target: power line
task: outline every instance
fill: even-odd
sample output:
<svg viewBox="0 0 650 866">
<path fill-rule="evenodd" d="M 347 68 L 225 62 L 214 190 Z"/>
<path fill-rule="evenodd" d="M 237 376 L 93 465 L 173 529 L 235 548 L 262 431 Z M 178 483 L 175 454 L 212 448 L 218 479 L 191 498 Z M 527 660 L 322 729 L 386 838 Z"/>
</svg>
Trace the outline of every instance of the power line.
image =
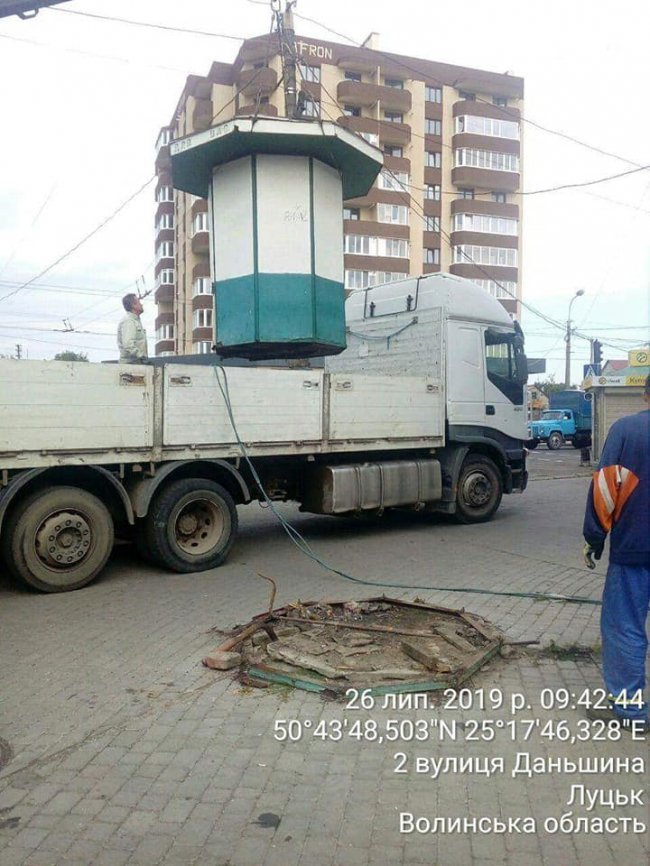
<svg viewBox="0 0 650 866">
<path fill-rule="evenodd" d="M 0 297 L 1 302 L 15 295 L 35 282 L 75 252 L 86 242 L 96 234 L 111 221 L 153 181 L 156 175 L 153 175 L 105 219 L 71 248 L 51 264 L 40 272 L 30 280 L 22 284 L 10 292 Z"/>
<path fill-rule="evenodd" d="M 230 34 L 219 33 L 156 23 L 131 20 L 115 16 L 107 16 L 76 10 L 57 8 L 48 9 L 52 12 L 59 12 L 64 14 L 75 15 L 100 20 L 120 23 L 129 25 L 161 30 L 171 32 L 175 32 L 208 37 L 213 38 L 222 38 L 240 42 L 245 41 L 246 37 L 238 36 Z"/>
</svg>

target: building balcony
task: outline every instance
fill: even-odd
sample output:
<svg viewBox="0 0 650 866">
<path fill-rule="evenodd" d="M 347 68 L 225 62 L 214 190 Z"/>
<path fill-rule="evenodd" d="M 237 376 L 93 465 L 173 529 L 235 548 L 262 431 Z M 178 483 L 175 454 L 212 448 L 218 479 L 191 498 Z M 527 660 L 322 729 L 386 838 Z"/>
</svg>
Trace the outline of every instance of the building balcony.
<svg viewBox="0 0 650 866">
<path fill-rule="evenodd" d="M 173 325 L 175 322 L 174 312 L 162 312 L 156 317 L 155 321 L 154 326 L 156 330 L 160 327 L 164 325 Z"/>
<path fill-rule="evenodd" d="M 269 103 L 264 103 L 259 105 L 252 104 L 241 106 L 236 110 L 236 116 L 261 116 L 278 117 L 278 110 L 276 106 Z"/>
<path fill-rule="evenodd" d="M 157 223 L 161 216 L 167 214 L 174 215 L 175 211 L 175 205 L 173 201 L 168 202 L 158 202 L 156 208 L 154 218 Z"/>
<path fill-rule="evenodd" d="M 385 154 L 384 157 L 384 167 L 393 172 L 403 171 L 410 175 L 411 173 L 411 159 L 404 157 L 396 157 Z"/>
<path fill-rule="evenodd" d="M 426 198 L 423 200 L 422 207 L 425 216 L 441 216 L 441 201 L 434 199 Z"/>
<path fill-rule="evenodd" d="M 463 244 L 504 248 L 511 249 L 518 249 L 519 245 L 519 239 L 517 235 L 496 234 L 485 232 L 480 232 L 462 230 L 450 232 L 450 242 L 452 246 Z"/>
<path fill-rule="evenodd" d="M 441 185 L 442 181 L 442 172 L 441 168 L 434 168 L 429 166 L 425 166 L 424 171 L 424 180 L 426 184 L 430 184 L 434 185 L 436 184 Z"/>
<path fill-rule="evenodd" d="M 347 200 L 344 205 L 355 208 L 366 208 L 375 206 L 379 203 L 384 203 L 398 205 L 404 205 L 410 208 L 410 195 L 406 192 L 381 189 L 373 186 L 369 191 L 367 195 L 359 198 Z"/>
<path fill-rule="evenodd" d="M 389 256 L 344 254 L 344 266 L 346 270 L 382 271 L 400 273 L 408 275 L 409 269 L 409 259 Z"/>
<path fill-rule="evenodd" d="M 353 53 L 342 55 L 338 60 L 338 64 L 339 68 L 353 72 L 358 72 L 364 74 L 373 75 L 377 73 L 378 63 L 374 58 L 370 58 L 361 48 L 359 54 Z"/>
<path fill-rule="evenodd" d="M 166 144 L 159 148 L 156 156 L 155 165 L 156 174 L 163 172 L 169 172 L 171 169 L 170 144 Z"/>
<path fill-rule="evenodd" d="M 361 107 L 371 107 L 380 102 L 382 108 L 405 113 L 411 110 L 412 99 L 410 91 L 376 84 L 359 82 L 351 80 L 342 80 L 337 86 L 337 98 L 339 103 Z"/>
<path fill-rule="evenodd" d="M 193 266 L 192 273 L 192 280 L 196 279 L 200 277 L 210 277 L 210 264 L 208 259 L 204 258 L 203 260 L 199 261 Z"/>
<path fill-rule="evenodd" d="M 514 192 L 518 190 L 520 185 L 520 174 L 516 172 L 498 171 L 468 166 L 459 166 L 452 169 L 452 182 L 455 186 L 507 192 Z"/>
<path fill-rule="evenodd" d="M 191 243 L 192 251 L 196 254 L 207 254 L 209 251 L 209 232 L 206 230 L 197 230 L 192 236 Z"/>
<path fill-rule="evenodd" d="M 361 235 L 375 237 L 383 237 L 401 239 L 409 239 L 410 235 L 410 229 L 408 225 L 402 225 L 390 223 L 384 223 L 368 220 L 344 220 L 344 233 L 352 235 Z"/>
<path fill-rule="evenodd" d="M 422 273 L 425 274 L 437 273 L 440 272 L 440 264 L 436 264 L 430 263 L 432 264 L 425 263 L 422 267 Z"/>
<path fill-rule="evenodd" d="M 155 290 L 154 299 L 157 305 L 165 303 L 173 303 L 175 296 L 175 283 L 170 284 L 162 284 Z"/>
<path fill-rule="evenodd" d="M 212 327 L 197 327 L 192 329 L 192 338 L 193 342 L 206 341 L 214 341 L 214 333 Z"/>
<path fill-rule="evenodd" d="M 477 265 L 470 263 L 455 263 L 450 265 L 450 273 L 472 280 L 489 278 L 496 280 L 512 281 L 516 282 L 518 278 L 518 268 L 492 265 Z"/>
<path fill-rule="evenodd" d="M 212 101 L 209 99 L 196 99 L 192 114 L 192 125 L 194 131 L 199 131 L 207 129 L 211 126 L 214 115 Z"/>
<path fill-rule="evenodd" d="M 409 125 L 384 121 L 366 117 L 339 116 L 338 123 L 343 127 L 359 134 L 368 133 L 378 135 L 381 143 L 399 146 L 404 146 L 410 143 L 411 129 Z"/>
<path fill-rule="evenodd" d="M 164 352 L 175 352 L 175 340 L 171 339 L 172 340 L 162 340 L 155 343 L 155 354 L 158 355 L 162 354 Z"/>
<path fill-rule="evenodd" d="M 156 246 L 164 242 L 169 241 L 174 242 L 175 234 L 175 230 L 172 228 L 161 228 L 156 231 L 155 236 L 155 240 Z"/>
<path fill-rule="evenodd" d="M 463 100 L 459 100 L 454 103 L 452 107 L 452 112 L 454 117 L 468 115 L 520 122 L 521 117 L 521 113 L 519 109 L 514 107 L 508 106 L 503 107 L 483 102 Z"/>
<path fill-rule="evenodd" d="M 490 136 L 474 133 L 457 133 L 452 136 L 452 148 L 455 150 L 461 148 L 471 148 L 488 151 L 505 153 L 520 156 L 521 150 L 520 140 L 502 137 Z"/>
<path fill-rule="evenodd" d="M 201 198 L 196 198 L 193 202 L 191 208 L 191 215 L 192 219 L 199 213 L 208 213 L 208 204 L 207 199 Z"/>
<path fill-rule="evenodd" d="M 160 272 L 167 269 L 174 270 L 175 268 L 175 257 L 162 257 L 156 261 L 154 274 L 157 279 Z"/>
<path fill-rule="evenodd" d="M 244 41 L 238 55 L 240 62 L 253 64 L 261 62 L 267 63 L 269 54 L 277 55 L 279 50 L 277 34 L 273 34 L 256 37 Z"/>
<path fill-rule="evenodd" d="M 197 294 L 192 299 L 192 310 L 203 309 L 212 309 L 214 305 L 214 298 L 212 294 Z"/>
<path fill-rule="evenodd" d="M 459 213 L 492 215 L 515 219 L 519 219 L 519 206 L 516 204 L 495 202 L 482 199 L 459 199 L 452 200 L 451 205 L 451 215 Z"/>
<path fill-rule="evenodd" d="M 241 70 L 237 76 L 237 83 L 238 89 L 245 95 L 255 97 L 258 93 L 264 96 L 269 94 L 277 87 L 277 72 L 273 68 L 266 67 Z"/>
</svg>

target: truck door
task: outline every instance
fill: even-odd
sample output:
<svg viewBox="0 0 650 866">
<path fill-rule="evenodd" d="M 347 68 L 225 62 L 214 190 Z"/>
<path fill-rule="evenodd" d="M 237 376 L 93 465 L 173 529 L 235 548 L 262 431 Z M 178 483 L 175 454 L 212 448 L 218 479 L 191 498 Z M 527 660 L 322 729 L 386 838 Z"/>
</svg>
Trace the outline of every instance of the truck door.
<svg viewBox="0 0 650 866">
<path fill-rule="evenodd" d="M 485 425 L 484 362 L 483 337 L 481 327 L 477 324 L 450 320 L 448 324 L 447 359 L 447 372 L 448 402 L 447 413 L 449 425 Z"/>
<path fill-rule="evenodd" d="M 526 409 L 524 397 L 525 379 L 522 375 L 518 355 L 523 359 L 523 347 L 520 343 L 520 338 L 511 332 L 502 332 L 495 328 L 484 328 L 485 375 L 484 382 L 485 394 L 484 421 L 485 425 L 516 439 L 527 439 Z"/>
</svg>

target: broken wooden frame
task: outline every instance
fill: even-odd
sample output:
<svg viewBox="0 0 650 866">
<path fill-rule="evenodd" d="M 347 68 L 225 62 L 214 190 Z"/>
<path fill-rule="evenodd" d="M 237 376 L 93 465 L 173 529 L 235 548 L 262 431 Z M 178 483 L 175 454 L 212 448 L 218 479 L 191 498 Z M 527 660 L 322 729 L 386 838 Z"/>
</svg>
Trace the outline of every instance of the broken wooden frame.
<svg viewBox="0 0 650 866">
<path fill-rule="evenodd" d="M 241 666 L 249 681 L 280 684 L 315 692 L 326 692 L 333 697 L 342 696 L 348 688 L 367 689 L 373 696 L 389 693 L 422 692 L 457 687 L 469 678 L 499 651 L 504 641 L 503 635 L 474 615 L 461 610 L 380 596 L 364 599 L 357 604 L 375 604 L 388 605 L 399 610 L 413 609 L 448 619 L 448 628 L 440 625 L 432 626 L 429 631 L 350 622 L 338 619 L 313 619 L 296 615 L 298 605 L 287 605 L 258 615 L 203 660 L 204 666 L 215 667 L 210 661 L 224 651 L 240 647 L 258 631 L 265 630 L 271 643 L 277 640 L 276 629 L 285 625 L 299 625 L 303 634 L 308 636 L 309 626 L 328 629 L 342 629 L 395 637 L 405 655 L 431 670 L 431 678 L 424 672 L 414 671 L 413 676 L 382 682 L 363 682 L 364 673 L 351 671 L 341 679 L 329 677 L 286 661 L 276 664 L 248 658 L 243 652 Z M 436 660 L 445 662 L 439 645 L 453 650 L 457 663 L 459 651 L 466 657 L 461 665 L 442 664 L 448 671 L 434 670 L 430 658 L 412 640 L 416 638 L 427 641 L 439 650 Z M 455 622 L 474 631 L 483 644 L 478 648 L 471 645 L 463 638 L 454 634 L 453 626 Z M 343 608 L 350 600 L 300 602 L 300 609 L 323 604 L 332 608 Z M 289 665 L 295 667 L 296 674 L 285 669 Z M 366 671 L 367 680 L 376 679 Z"/>
</svg>

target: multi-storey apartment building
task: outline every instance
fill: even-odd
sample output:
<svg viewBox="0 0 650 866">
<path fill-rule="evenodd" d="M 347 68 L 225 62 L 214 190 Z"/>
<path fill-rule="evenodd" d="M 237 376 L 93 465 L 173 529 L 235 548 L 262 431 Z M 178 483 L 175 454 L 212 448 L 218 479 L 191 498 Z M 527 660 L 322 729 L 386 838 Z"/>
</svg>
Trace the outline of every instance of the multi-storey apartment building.
<svg viewBox="0 0 650 866">
<path fill-rule="evenodd" d="M 521 290 L 521 219 L 523 79 L 516 77 L 383 52 L 373 49 L 373 36 L 361 48 L 295 37 L 303 116 L 335 120 L 383 150 L 386 165 L 367 196 L 344 202 L 345 282 L 347 289 L 361 289 L 378 283 L 441 270 L 472 278 L 501 300 L 508 312 L 517 316 Z M 207 202 L 171 188 L 169 142 L 240 115 L 285 115 L 284 91 L 277 35 L 245 40 L 233 64 L 214 62 L 207 76 L 189 76 L 170 123 L 161 129 L 156 148 L 156 354 L 183 354 L 209 352 L 213 339 L 213 303 L 208 250 Z"/>
</svg>

